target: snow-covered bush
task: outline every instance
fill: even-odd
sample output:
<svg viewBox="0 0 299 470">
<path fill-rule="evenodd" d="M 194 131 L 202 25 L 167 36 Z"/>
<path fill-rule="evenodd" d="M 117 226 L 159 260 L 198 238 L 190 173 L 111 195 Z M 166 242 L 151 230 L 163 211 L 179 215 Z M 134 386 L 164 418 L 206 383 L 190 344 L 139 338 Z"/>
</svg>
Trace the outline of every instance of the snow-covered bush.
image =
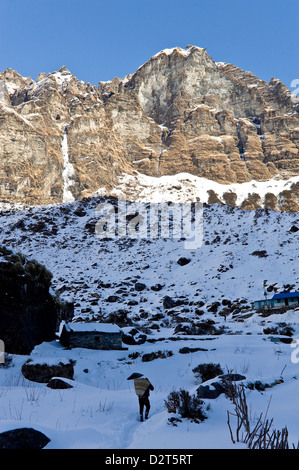
<svg viewBox="0 0 299 470">
<path fill-rule="evenodd" d="M 196 377 L 198 379 L 204 382 L 208 380 L 212 379 L 218 376 L 219 375 L 223 374 L 223 370 L 221 368 L 220 364 L 208 363 L 203 363 L 205 364 L 200 364 L 192 370 Z"/>
<path fill-rule="evenodd" d="M 180 414 L 182 418 L 187 418 L 192 420 L 198 422 L 202 421 L 206 419 L 203 406 L 204 402 L 195 395 L 190 395 L 190 393 L 183 389 L 178 390 L 180 391 L 172 391 L 168 396 L 166 401 L 165 399 L 165 405 L 169 413 L 176 413 Z"/>
</svg>

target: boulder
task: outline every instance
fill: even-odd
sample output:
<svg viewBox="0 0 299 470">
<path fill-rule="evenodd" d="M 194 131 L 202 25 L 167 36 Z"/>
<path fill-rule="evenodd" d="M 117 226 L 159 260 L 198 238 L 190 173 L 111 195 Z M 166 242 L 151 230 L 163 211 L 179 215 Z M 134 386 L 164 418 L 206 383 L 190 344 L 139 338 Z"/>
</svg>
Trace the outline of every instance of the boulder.
<svg viewBox="0 0 299 470">
<path fill-rule="evenodd" d="M 177 262 L 180 266 L 184 266 L 190 263 L 191 259 L 185 258 L 186 257 L 182 257 L 178 259 Z"/>
<path fill-rule="evenodd" d="M 209 385 L 200 385 L 197 390 L 197 394 L 198 398 L 205 399 L 214 399 L 218 397 L 219 395 L 225 391 L 224 387 L 220 384 L 216 382 L 215 382 L 210 385 L 214 388 L 212 388 L 211 389 Z"/>
<path fill-rule="evenodd" d="M 169 309 L 173 308 L 176 304 L 176 302 L 169 296 L 165 296 L 163 299 L 163 306 L 165 309 Z"/>
<path fill-rule="evenodd" d="M 139 291 L 143 291 L 146 287 L 147 286 L 143 283 L 137 282 L 135 284 L 135 290 L 141 292 Z"/>
<path fill-rule="evenodd" d="M 41 449 L 45 447 L 50 441 L 48 437 L 39 431 L 32 428 L 20 428 L 11 430 L 4 432 L 0 434 L 0 449 L 31 449 L 29 450 L 37 449 Z"/>
<path fill-rule="evenodd" d="M 151 285 L 151 290 L 155 291 L 159 291 L 164 287 L 160 284 L 158 283 L 156 284 L 152 286 Z"/>
<path fill-rule="evenodd" d="M 70 379 L 73 379 L 74 373 L 74 366 L 75 362 L 73 361 L 66 363 L 59 362 L 58 364 L 50 364 L 44 363 L 42 364 L 30 362 L 30 358 L 22 367 L 22 373 L 25 378 L 31 381 L 41 383 L 48 383 L 54 377 L 62 377 Z"/>
<path fill-rule="evenodd" d="M 138 331 L 136 328 L 132 328 L 128 333 L 123 333 L 122 337 L 122 341 L 124 344 L 131 345 L 144 344 L 147 338 L 147 335 Z"/>
<path fill-rule="evenodd" d="M 52 377 L 47 385 L 48 388 L 55 389 L 69 389 L 74 387 L 69 383 L 59 378 L 53 378 Z"/>
<path fill-rule="evenodd" d="M 119 300 L 119 297 L 114 295 L 110 295 L 106 300 L 106 301 L 111 303 L 116 302 L 120 301 Z"/>
</svg>

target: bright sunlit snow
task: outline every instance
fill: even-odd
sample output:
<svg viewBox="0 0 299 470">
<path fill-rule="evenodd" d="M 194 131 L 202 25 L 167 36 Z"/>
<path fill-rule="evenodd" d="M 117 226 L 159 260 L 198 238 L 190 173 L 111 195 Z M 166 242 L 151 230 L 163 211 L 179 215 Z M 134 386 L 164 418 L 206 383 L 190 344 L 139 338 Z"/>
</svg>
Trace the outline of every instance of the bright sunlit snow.
<svg viewBox="0 0 299 470">
<path fill-rule="evenodd" d="M 207 203 L 209 199 L 209 191 L 212 189 L 223 203 L 223 193 L 233 193 L 237 195 L 236 204 L 239 205 L 247 198 L 249 194 L 256 193 L 260 196 L 262 201 L 267 193 L 271 193 L 277 197 L 283 190 L 289 190 L 292 184 L 299 182 L 298 176 L 287 179 L 275 178 L 265 181 L 258 181 L 252 180 L 248 182 L 241 183 L 223 184 L 201 177 L 196 176 L 189 173 L 181 173 L 174 175 L 154 177 L 135 172 L 135 175 L 124 174 L 118 178 L 118 182 L 111 194 L 120 197 L 127 197 L 129 200 L 134 194 L 134 200 L 141 201 L 163 202 L 167 201 L 178 202 L 195 201 L 199 199 L 202 203 Z M 105 194 L 106 190 L 101 187 L 96 194 Z"/>
</svg>

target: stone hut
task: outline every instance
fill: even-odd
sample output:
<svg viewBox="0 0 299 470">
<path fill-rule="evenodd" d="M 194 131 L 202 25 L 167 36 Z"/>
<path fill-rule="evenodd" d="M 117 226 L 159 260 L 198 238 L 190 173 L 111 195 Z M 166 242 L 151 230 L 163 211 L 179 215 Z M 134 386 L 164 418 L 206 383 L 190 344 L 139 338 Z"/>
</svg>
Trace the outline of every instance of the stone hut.
<svg viewBox="0 0 299 470">
<path fill-rule="evenodd" d="M 122 332 L 117 325 L 108 323 L 88 322 L 72 322 L 70 323 L 65 323 L 61 326 L 59 334 L 59 340 L 63 346 L 73 348 L 77 347 L 90 349 L 107 350 L 117 350 L 124 349 L 122 346 Z"/>
</svg>

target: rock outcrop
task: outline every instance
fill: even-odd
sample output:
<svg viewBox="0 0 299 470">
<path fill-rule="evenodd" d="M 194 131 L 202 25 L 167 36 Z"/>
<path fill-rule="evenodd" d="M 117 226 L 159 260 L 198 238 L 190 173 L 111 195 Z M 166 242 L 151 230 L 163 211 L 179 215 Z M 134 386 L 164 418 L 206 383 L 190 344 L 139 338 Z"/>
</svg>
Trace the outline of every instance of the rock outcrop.
<svg viewBox="0 0 299 470">
<path fill-rule="evenodd" d="M 187 173 L 223 184 L 267 181 L 273 178 L 285 180 L 299 175 L 299 101 L 279 79 L 271 79 L 269 83 L 231 64 L 215 63 L 204 49 L 187 45 L 186 49 L 176 48 L 162 51 L 151 58 L 134 73 L 122 79 L 116 78 L 109 82 L 101 82 L 96 86 L 80 81 L 63 66 L 58 72 L 39 75 L 36 81 L 22 77 L 16 72 L 9 69 L 0 74 L 2 89 L 0 108 L 0 201 L 34 204 L 63 202 L 66 184 L 72 198 L 77 199 L 92 195 L 101 188 L 108 195 L 117 184 L 120 176 L 139 173 L 154 177 Z M 298 210 L 298 185 L 285 198 L 292 199 L 291 210 Z M 268 195 L 268 205 L 278 210 L 286 210 Z M 67 154 L 62 142 L 67 131 Z M 72 171 L 67 173 L 65 165 L 71 166 Z"/>
<path fill-rule="evenodd" d="M 31 381 L 41 383 L 50 383 L 51 379 L 60 377 L 69 379 L 73 379 L 74 371 L 74 362 L 70 361 L 66 363 L 60 362 L 56 364 L 48 364 L 46 363 L 42 364 L 33 362 L 29 359 L 22 367 L 22 373 L 25 378 Z"/>
<path fill-rule="evenodd" d="M 60 319 L 72 317 L 73 312 L 73 305 L 61 302 L 50 293 L 51 273 L 42 265 L 33 260 L 28 259 L 20 253 L 15 253 L 0 246 L 0 338 L 4 343 L 6 352 L 14 354 L 29 354 L 36 344 L 54 340 Z"/>
</svg>

